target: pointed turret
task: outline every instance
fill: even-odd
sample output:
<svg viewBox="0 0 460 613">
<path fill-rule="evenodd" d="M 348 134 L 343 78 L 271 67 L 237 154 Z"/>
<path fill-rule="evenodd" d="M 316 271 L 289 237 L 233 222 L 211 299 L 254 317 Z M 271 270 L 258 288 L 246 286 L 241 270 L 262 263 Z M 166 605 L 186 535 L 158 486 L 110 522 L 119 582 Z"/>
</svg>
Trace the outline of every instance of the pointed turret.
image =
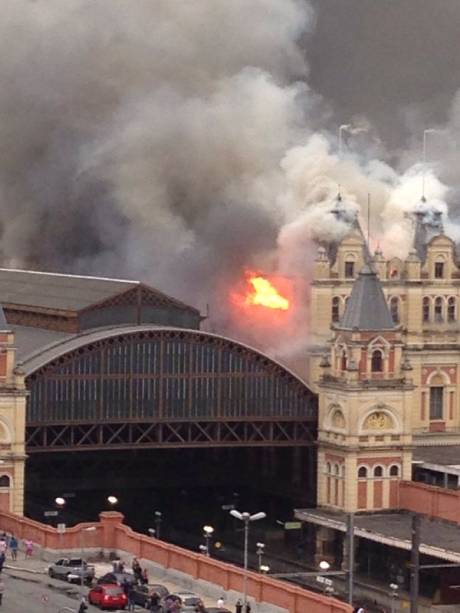
<svg viewBox="0 0 460 613">
<path fill-rule="evenodd" d="M 414 237 L 413 246 L 416 251 L 418 256 L 423 263 L 425 261 L 427 252 L 427 244 L 433 237 L 444 233 L 442 218 L 442 212 L 429 205 L 423 196 L 414 213 Z"/>
<path fill-rule="evenodd" d="M 343 330 L 369 330 L 376 331 L 393 330 L 395 327 L 379 280 L 376 274 L 367 263 L 361 271 L 353 285 L 349 300 L 348 299 L 344 314 L 340 322 L 336 327 Z"/>
</svg>

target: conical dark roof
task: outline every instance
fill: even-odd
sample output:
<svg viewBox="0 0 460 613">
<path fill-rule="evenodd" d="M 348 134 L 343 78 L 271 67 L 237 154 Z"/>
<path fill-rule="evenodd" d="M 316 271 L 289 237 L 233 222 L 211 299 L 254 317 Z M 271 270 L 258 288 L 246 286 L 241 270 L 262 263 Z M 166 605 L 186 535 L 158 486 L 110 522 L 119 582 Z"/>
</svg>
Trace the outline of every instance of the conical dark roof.
<svg viewBox="0 0 460 613">
<path fill-rule="evenodd" d="M 369 265 L 365 265 L 353 285 L 351 293 L 346 306 L 344 314 L 337 328 L 343 329 L 376 330 L 390 330 L 396 327 L 393 321 L 379 280 L 376 274 Z"/>
</svg>

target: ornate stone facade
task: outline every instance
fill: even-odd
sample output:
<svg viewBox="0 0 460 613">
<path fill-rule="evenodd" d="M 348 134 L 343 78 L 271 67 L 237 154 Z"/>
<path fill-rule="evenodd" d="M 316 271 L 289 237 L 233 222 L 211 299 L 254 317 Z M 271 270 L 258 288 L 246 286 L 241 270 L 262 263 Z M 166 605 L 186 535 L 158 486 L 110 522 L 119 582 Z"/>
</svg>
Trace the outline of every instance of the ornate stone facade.
<svg viewBox="0 0 460 613">
<path fill-rule="evenodd" d="M 14 334 L 6 329 L 7 325 L 0 307 L 1 314 L 0 345 L 0 509 L 13 512 L 23 516 L 24 497 L 25 439 L 26 390 L 24 383 L 24 376 L 20 368 L 16 366 L 14 340 Z"/>
<path fill-rule="evenodd" d="M 460 271 L 453 241 L 442 233 L 442 227 L 426 243 L 420 240 L 422 219 L 417 219 L 414 246 L 406 259 L 385 259 L 380 249 L 371 257 L 359 226 L 355 224 L 343 241 L 332 250 L 327 246 L 318 249 L 312 286 L 311 317 L 312 343 L 309 355 L 309 385 L 320 394 L 318 478 L 318 503 L 351 511 L 390 508 L 396 504 L 396 479 L 411 479 L 411 450 L 414 445 L 460 444 L 460 379 L 458 372 L 460 367 L 459 338 Z M 351 318 L 349 303 L 361 270 L 367 262 L 370 272 L 375 274 L 393 329 L 378 330 L 378 326 L 355 325 L 347 330 L 343 323 Z M 367 291 L 362 294 L 362 317 L 375 311 L 376 305 Z"/>
</svg>

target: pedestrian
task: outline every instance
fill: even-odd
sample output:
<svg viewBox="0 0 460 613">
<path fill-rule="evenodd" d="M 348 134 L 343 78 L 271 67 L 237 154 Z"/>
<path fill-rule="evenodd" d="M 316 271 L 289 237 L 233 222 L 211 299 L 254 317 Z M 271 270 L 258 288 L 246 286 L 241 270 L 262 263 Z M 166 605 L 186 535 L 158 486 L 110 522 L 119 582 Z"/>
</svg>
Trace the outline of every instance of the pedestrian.
<svg viewBox="0 0 460 613">
<path fill-rule="evenodd" d="M 80 601 L 80 604 L 78 609 L 78 613 L 85 613 L 86 610 L 87 612 L 88 606 L 86 602 L 86 598 L 83 596 Z"/>
<path fill-rule="evenodd" d="M 17 538 L 13 535 L 12 534 L 10 541 L 10 547 L 12 560 L 16 561 L 17 560 L 18 542 Z"/>
<path fill-rule="evenodd" d="M 206 609 L 202 600 L 199 600 L 197 604 L 195 606 L 195 613 L 206 613 Z"/>
<path fill-rule="evenodd" d="M 242 600 L 238 599 L 235 605 L 235 613 L 242 613 L 243 606 L 241 601 Z"/>
<path fill-rule="evenodd" d="M 219 609 L 223 609 L 224 607 L 225 601 L 223 596 L 221 596 L 217 601 L 217 608 Z"/>
<path fill-rule="evenodd" d="M 0 555 L 0 573 L 2 572 L 6 557 L 4 552 L 1 552 Z"/>
<path fill-rule="evenodd" d="M 117 573 L 120 572 L 119 569 L 120 560 L 117 558 L 112 561 L 112 565 L 113 573 Z"/>
<path fill-rule="evenodd" d="M 28 539 L 27 539 L 24 541 L 25 545 L 25 557 L 26 559 L 33 556 L 33 544 L 32 540 Z"/>
<path fill-rule="evenodd" d="M 249 602 L 246 602 L 245 613 L 251 613 L 251 607 Z"/>
<path fill-rule="evenodd" d="M 142 571 L 141 576 L 141 581 L 142 585 L 148 585 L 148 572 L 146 568 L 145 567 Z"/>
<path fill-rule="evenodd" d="M 127 593 L 128 603 L 128 611 L 135 611 L 135 592 L 134 587 L 132 584 L 128 583 Z"/>
<path fill-rule="evenodd" d="M 0 578 L 0 607 L 2 604 L 4 589 L 4 583 Z"/>
<path fill-rule="evenodd" d="M 140 564 L 137 558 L 135 556 L 132 561 L 132 569 L 135 579 L 139 582 L 141 582 L 142 578 L 142 569 Z"/>
<path fill-rule="evenodd" d="M 149 601 L 149 609 L 151 612 L 155 612 L 159 611 L 160 607 L 160 598 L 159 594 L 155 591 L 153 591 L 150 596 Z"/>
<path fill-rule="evenodd" d="M 8 545 L 7 544 L 6 535 L 3 534 L 0 538 L 0 553 L 6 554 Z"/>
</svg>

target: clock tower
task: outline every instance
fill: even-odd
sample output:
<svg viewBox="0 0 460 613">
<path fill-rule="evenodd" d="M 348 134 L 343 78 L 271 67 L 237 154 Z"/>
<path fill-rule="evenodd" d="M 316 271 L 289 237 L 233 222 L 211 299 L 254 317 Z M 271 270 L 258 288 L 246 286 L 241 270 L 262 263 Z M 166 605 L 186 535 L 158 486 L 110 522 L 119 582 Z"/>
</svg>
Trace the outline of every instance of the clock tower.
<svg viewBox="0 0 460 613">
<path fill-rule="evenodd" d="M 385 299 L 381 285 L 376 273 L 369 265 L 365 265 L 354 282 L 342 318 L 332 326 L 332 337 L 329 350 L 320 361 L 319 397 L 318 468 L 318 505 L 348 512 L 375 510 L 397 507 L 398 480 L 411 480 L 412 441 L 411 426 L 414 387 L 411 377 L 412 366 L 404 353 L 400 326 L 394 323 Z"/>
</svg>

